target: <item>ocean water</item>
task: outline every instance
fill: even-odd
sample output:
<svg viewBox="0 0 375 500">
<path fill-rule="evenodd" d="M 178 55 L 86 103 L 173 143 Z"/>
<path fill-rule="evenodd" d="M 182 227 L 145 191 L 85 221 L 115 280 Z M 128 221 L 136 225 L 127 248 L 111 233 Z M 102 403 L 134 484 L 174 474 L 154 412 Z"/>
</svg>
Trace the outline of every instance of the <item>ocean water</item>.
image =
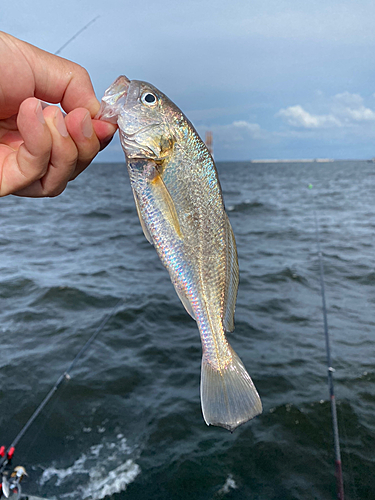
<svg viewBox="0 0 375 500">
<path fill-rule="evenodd" d="M 119 299 L 123 299 L 102 332 L 17 446 L 13 465 L 24 464 L 29 474 L 22 490 L 53 499 L 288 500 L 335 499 L 334 462 L 314 214 L 318 216 L 324 262 L 326 294 L 340 432 L 346 499 L 374 499 L 375 471 L 375 164 L 363 162 L 335 162 L 331 163 L 218 163 L 225 202 L 237 241 L 240 271 L 235 330 L 228 338 L 241 357 L 261 395 L 264 413 L 231 433 L 223 429 L 206 426 L 201 415 L 199 392 L 201 351 L 198 329 L 181 304 L 158 257 L 141 232 L 124 164 L 94 164 L 55 199 L 33 199 L 10 197 L 0 199 L 0 406 L 0 444 L 9 445 L 57 379 Z"/>
</svg>

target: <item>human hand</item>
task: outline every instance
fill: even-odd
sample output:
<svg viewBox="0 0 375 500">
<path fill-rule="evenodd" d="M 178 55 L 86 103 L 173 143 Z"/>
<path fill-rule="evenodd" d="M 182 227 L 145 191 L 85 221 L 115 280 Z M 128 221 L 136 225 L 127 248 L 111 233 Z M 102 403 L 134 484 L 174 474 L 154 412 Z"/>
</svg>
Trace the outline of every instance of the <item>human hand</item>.
<svg viewBox="0 0 375 500">
<path fill-rule="evenodd" d="M 96 99 L 89 75 L 84 68 L 72 62 L 44 51 L 0 31 L 0 59 L 1 63 L 0 80 L 0 196 L 11 194 L 33 197 L 56 196 L 64 190 L 68 182 L 73 179 L 87 167 L 99 151 L 109 143 L 116 130 L 116 125 L 93 119 L 100 107 L 100 102 Z M 40 100 L 55 104 L 60 103 L 66 114 L 65 118 L 58 106 L 48 106 L 43 109 Z"/>
</svg>

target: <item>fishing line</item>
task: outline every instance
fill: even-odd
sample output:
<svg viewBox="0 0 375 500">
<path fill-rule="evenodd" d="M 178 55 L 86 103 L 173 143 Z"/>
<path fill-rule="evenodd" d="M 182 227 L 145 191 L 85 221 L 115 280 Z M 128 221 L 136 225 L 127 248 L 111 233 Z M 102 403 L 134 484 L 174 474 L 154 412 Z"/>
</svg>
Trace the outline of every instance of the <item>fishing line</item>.
<svg viewBox="0 0 375 500">
<path fill-rule="evenodd" d="M 57 405 L 57 403 L 61 400 L 61 396 L 64 390 L 66 389 L 67 385 L 61 386 L 61 390 L 57 392 L 56 397 L 54 398 L 49 406 L 49 409 L 44 412 L 44 416 L 42 422 L 38 426 L 36 432 L 34 432 L 32 440 L 23 453 L 23 461 L 27 461 L 28 458 L 31 451 L 34 447 L 35 442 L 39 439 L 39 437 L 44 430 L 48 421 Z"/>
<path fill-rule="evenodd" d="M 342 469 L 339 435 L 337 413 L 334 387 L 333 374 L 335 370 L 332 366 L 331 358 L 330 339 L 328 327 L 324 280 L 324 274 L 323 261 L 320 240 L 320 234 L 318 220 L 315 208 L 315 203 L 313 203 L 313 210 L 315 222 L 316 240 L 317 244 L 320 274 L 320 286 L 321 292 L 324 330 L 326 349 L 326 353 L 328 377 L 328 382 L 330 398 L 332 423 L 334 442 L 335 465 L 337 496 L 338 500 L 344 500 L 344 491 Z M 312 189 L 313 186 L 310 184 L 308 189 Z"/>
<path fill-rule="evenodd" d="M 8 448 L 5 453 L 4 456 L 0 457 L 0 472 L 2 471 L 2 467 L 8 460 L 8 456 L 9 454 L 13 455 L 14 449 L 18 443 L 41 412 L 62 384 L 64 380 L 70 380 L 70 373 L 76 365 L 79 360 L 91 345 L 108 322 L 114 315 L 116 313 L 119 306 L 123 301 L 123 299 L 119 299 L 115 306 L 109 314 L 105 316 L 98 327 L 79 351 L 65 372 L 61 374 L 54 385 L 34 412 Z"/>
<path fill-rule="evenodd" d="M 63 49 L 68 45 L 76 38 L 86 29 L 97 20 L 100 16 L 101 15 L 99 15 L 94 18 L 82 28 L 78 31 L 53 54 L 56 55 L 60 54 Z"/>
</svg>

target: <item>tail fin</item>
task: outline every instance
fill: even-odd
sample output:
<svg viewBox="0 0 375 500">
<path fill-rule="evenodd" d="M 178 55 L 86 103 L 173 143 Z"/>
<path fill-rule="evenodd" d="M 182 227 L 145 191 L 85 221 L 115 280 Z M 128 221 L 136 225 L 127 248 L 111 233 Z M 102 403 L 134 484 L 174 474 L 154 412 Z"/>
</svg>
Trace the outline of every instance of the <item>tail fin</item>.
<svg viewBox="0 0 375 500">
<path fill-rule="evenodd" d="M 232 361 L 228 366 L 220 370 L 216 370 L 209 362 L 204 354 L 202 359 L 201 380 L 201 401 L 203 416 L 207 425 L 212 425 L 224 427 L 232 432 L 235 428 L 256 416 L 262 412 L 262 406 L 260 398 L 254 385 L 242 362 L 233 349 L 229 346 L 232 356 Z"/>
</svg>

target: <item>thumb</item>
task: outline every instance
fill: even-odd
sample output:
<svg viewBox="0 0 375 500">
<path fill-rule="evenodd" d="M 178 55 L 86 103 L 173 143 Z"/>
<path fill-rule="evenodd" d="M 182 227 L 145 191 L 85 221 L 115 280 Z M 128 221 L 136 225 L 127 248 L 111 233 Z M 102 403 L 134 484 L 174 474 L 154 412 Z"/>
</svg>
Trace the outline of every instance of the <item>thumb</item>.
<svg viewBox="0 0 375 500">
<path fill-rule="evenodd" d="M 17 121 L 18 129 L 24 141 L 16 152 L 8 148 L 7 154 L 5 154 L 5 145 L 0 151 L 0 167 L 1 173 L 0 196 L 4 196 L 18 191 L 26 187 L 43 176 L 47 170 L 49 163 L 52 144 L 52 138 L 48 127 L 44 119 L 41 104 L 39 100 L 35 98 L 27 98 L 20 106 Z"/>
</svg>

